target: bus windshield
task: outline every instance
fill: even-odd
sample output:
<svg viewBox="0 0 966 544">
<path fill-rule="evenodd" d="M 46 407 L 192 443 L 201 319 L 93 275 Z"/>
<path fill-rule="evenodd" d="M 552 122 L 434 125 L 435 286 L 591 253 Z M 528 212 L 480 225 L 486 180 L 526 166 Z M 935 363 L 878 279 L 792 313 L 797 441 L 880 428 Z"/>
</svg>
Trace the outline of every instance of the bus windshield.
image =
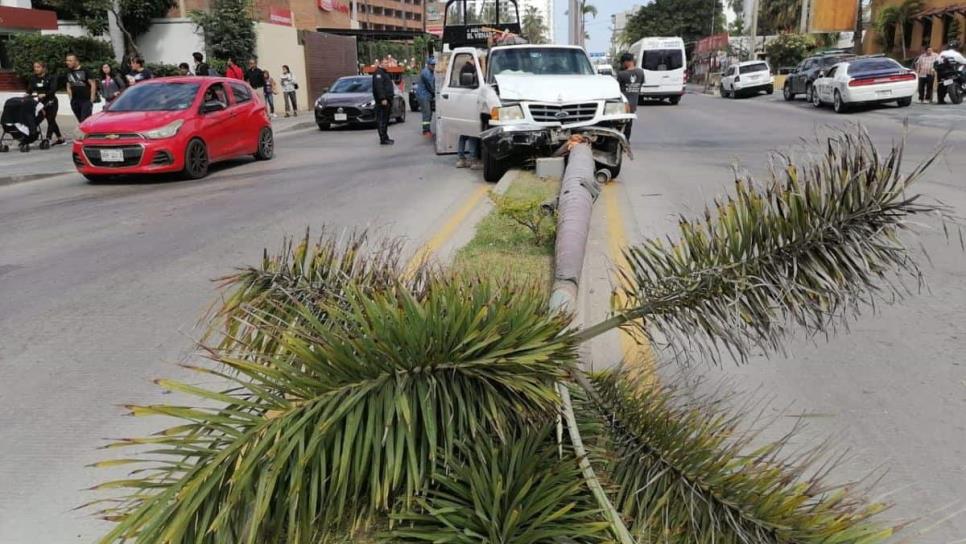
<svg viewBox="0 0 966 544">
<path fill-rule="evenodd" d="M 536 75 L 592 75 L 596 73 L 585 53 L 581 49 L 565 48 L 541 48 L 528 47 L 522 48 L 497 49 L 491 52 L 489 61 L 490 71 L 489 82 L 494 82 L 496 75 L 507 74 Z"/>
</svg>

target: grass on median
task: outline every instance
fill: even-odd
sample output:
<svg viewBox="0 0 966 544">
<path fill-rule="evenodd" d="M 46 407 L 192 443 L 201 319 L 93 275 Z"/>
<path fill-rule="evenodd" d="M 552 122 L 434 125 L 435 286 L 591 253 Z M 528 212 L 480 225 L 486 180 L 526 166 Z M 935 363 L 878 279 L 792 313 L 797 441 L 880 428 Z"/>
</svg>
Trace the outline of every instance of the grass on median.
<svg viewBox="0 0 966 544">
<path fill-rule="evenodd" d="M 547 236 L 548 241 L 542 245 L 536 245 L 531 231 L 494 209 L 478 225 L 474 238 L 456 253 L 453 264 L 454 270 L 477 276 L 491 277 L 499 281 L 509 281 L 515 284 L 535 284 L 545 289 L 548 294 L 552 282 L 553 236 Z M 504 196 L 508 199 L 543 202 L 556 197 L 559 189 L 559 181 L 539 179 L 533 172 L 525 171 L 516 177 Z"/>
</svg>

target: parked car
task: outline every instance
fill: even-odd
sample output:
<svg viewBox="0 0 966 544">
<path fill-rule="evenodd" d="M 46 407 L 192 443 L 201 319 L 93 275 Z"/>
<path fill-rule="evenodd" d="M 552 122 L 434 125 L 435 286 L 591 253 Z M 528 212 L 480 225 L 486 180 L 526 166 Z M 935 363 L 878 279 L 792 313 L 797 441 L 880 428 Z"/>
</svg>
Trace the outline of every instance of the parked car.
<svg viewBox="0 0 966 544">
<path fill-rule="evenodd" d="M 799 95 L 809 95 L 809 91 L 813 83 L 823 70 L 827 70 L 836 64 L 855 57 L 854 55 L 839 53 L 833 53 L 814 56 L 805 59 L 787 76 L 783 88 L 783 96 L 786 101 L 792 101 Z"/>
<path fill-rule="evenodd" d="M 815 107 L 820 107 L 824 104 L 832 104 L 836 112 L 843 113 L 855 105 L 896 102 L 899 107 L 906 107 L 912 104 L 913 97 L 917 92 L 918 78 L 915 73 L 889 57 L 864 57 L 838 63 L 816 79 L 810 89 L 809 99 Z"/>
<path fill-rule="evenodd" d="M 146 81 L 129 88 L 101 112 L 84 121 L 79 128 L 81 136 L 73 142 L 73 160 L 77 170 L 92 182 L 119 175 L 177 172 L 190 179 L 203 178 L 213 162 L 245 156 L 253 156 L 261 161 L 273 158 L 274 142 L 271 123 L 264 104 L 246 83 L 231 79 L 216 77 L 169 77 Z"/>
<path fill-rule="evenodd" d="M 720 93 L 722 97 L 736 98 L 740 95 L 755 95 L 764 92 L 770 95 L 774 93 L 774 80 L 768 63 L 764 61 L 746 61 L 729 66 L 722 76 L 720 86 Z"/>
<path fill-rule="evenodd" d="M 375 103 L 372 92 L 372 77 L 367 75 L 361 76 L 349 76 L 340 78 L 322 95 L 318 98 L 315 104 L 315 116 L 317 124 L 320 130 L 328 130 L 332 124 L 372 124 L 376 123 L 375 108 Z M 398 86 L 394 86 L 394 98 L 391 108 L 391 118 L 401 123 L 405 121 L 406 115 L 406 103 L 404 95 Z"/>
</svg>

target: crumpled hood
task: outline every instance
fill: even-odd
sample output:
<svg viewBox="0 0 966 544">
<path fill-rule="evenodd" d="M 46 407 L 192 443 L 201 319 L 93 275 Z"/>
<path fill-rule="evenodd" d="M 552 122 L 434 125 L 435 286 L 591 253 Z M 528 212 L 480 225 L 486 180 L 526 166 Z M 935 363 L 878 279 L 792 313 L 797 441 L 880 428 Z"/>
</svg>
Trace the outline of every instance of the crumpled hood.
<svg viewBox="0 0 966 544">
<path fill-rule="evenodd" d="M 178 111 L 148 111 L 116 112 L 106 111 L 94 115 L 81 124 L 80 129 L 86 133 L 120 133 L 143 132 L 163 127 L 178 119 L 190 117 L 190 112 L 186 110 Z"/>
<path fill-rule="evenodd" d="M 622 96 L 616 78 L 602 75 L 542 75 L 502 74 L 496 76 L 500 98 L 508 100 L 520 100 L 555 103 L 563 103 L 609 99 L 618 99 Z"/>
</svg>

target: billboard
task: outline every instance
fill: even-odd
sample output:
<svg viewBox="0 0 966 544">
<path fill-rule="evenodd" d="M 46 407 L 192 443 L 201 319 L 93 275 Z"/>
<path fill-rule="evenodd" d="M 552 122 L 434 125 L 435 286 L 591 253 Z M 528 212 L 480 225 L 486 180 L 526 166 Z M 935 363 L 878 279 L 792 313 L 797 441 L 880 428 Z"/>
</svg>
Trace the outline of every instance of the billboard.
<svg viewBox="0 0 966 544">
<path fill-rule="evenodd" d="M 855 0 L 810 0 L 811 8 L 809 20 L 809 32 L 814 33 L 841 32 L 854 31 L 856 24 L 856 18 L 859 2 Z"/>
</svg>

